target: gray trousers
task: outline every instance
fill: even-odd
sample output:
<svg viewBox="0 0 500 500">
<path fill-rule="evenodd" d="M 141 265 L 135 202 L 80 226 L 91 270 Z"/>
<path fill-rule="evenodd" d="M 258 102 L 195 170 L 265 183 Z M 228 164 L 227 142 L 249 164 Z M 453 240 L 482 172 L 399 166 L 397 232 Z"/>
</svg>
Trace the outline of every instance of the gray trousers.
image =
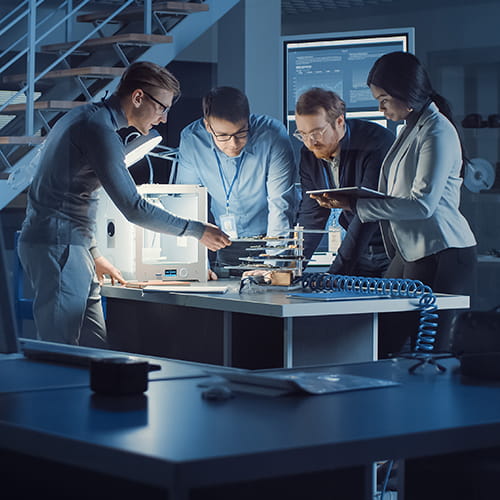
<svg viewBox="0 0 500 500">
<path fill-rule="evenodd" d="M 97 280 L 94 261 L 87 247 L 76 245 L 50 245 L 25 243 L 20 239 L 18 252 L 23 268 L 32 285 L 34 293 L 33 312 L 38 338 L 46 341 L 94 347 L 105 347 L 106 331 L 100 293 L 100 286 Z"/>
</svg>

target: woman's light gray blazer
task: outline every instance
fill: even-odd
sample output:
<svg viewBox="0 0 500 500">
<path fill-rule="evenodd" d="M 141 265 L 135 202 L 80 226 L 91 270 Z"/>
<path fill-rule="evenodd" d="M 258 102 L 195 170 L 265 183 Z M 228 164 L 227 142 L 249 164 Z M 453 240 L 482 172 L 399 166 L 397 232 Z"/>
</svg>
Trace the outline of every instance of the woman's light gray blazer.
<svg viewBox="0 0 500 500">
<path fill-rule="evenodd" d="M 394 242 L 405 261 L 414 261 L 450 247 L 463 248 L 475 245 L 476 241 L 467 221 L 459 211 L 462 157 L 459 139 L 456 129 L 446 117 L 440 113 L 436 105 L 432 102 L 423 113 L 407 136 L 400 134 L 384 159 L 379 180 L 379 190 L 392 197 L 387 199 L 359 199 L 356 205 L 357 212 L 362 222 L 380 221 L 382 233 L 388 256 L 393 257 L 395 253 Z M 388 237 L 391 230 L 393 238 Z"/>
</svg>

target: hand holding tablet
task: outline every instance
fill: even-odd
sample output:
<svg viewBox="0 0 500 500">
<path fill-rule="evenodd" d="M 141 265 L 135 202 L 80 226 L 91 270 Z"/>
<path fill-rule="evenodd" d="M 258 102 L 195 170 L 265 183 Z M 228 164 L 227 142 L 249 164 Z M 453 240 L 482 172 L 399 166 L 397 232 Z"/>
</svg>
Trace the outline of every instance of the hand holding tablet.
<svg viewBox="0 0 500 500">
<path fill-rule="evenodd" d="M 360 186 L 354 187 L 349 187 L 326 189 L 314 190 L 306 191 L 307 194 L 314 195 L 320 195 L 327 194 L 329 199 L 336 199 L 341 197 L 370 198 L 385 198 L 388 196 L 383 193 L 366 187 Z"/>
<path fill-rule="evenodd" d="M 331 189 L 326 189 L 307 191 L 306 192 L 312 198 L 316 200 L 322 207 L 330 209 L 340 209 L 351 210 L 353 200 L 360 198 L 384 198 L 387 196 L 382 193 L 362 186 L 360 187 L 350 187 Z"/>
</svg>

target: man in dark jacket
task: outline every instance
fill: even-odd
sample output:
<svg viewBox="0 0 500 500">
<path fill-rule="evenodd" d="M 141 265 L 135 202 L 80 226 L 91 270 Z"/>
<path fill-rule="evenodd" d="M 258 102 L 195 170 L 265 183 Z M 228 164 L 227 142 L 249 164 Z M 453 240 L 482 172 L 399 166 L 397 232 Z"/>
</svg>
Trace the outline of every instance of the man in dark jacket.
<svg viewBox="0 0 500 500">
<path fill-rule="evenodd" d="M 305 144 L 301 149 L 300 174 L 302 197 L 298 215 L 298 223 L 306 229 L 324 229 L 332 211 L 321 206 L 305 191 L 332 188 L 362 186 L 373 189 L 377 189 L 381 163 L 394 139 L 392 132 L 375 123 L 362 120 L 345 118 L 345 103 L 336 93 L 320 88 L 312 88 L 300 96 L 296 105 L 296 120 L 297 130 L 294 135 Z M 329 269 L 329 273 L 375 277 L 383 275 L 388 263 L 377 222 L 363 224 L 355 213 L 343 210 L 339 218 L 339 223 L 346 231 L 336 256 Z M 310 258 L 320 242 L 322 235 L 318 233 L 306 233 L 304 240 L 304 253 L 306 260 Z"/>
</svg>

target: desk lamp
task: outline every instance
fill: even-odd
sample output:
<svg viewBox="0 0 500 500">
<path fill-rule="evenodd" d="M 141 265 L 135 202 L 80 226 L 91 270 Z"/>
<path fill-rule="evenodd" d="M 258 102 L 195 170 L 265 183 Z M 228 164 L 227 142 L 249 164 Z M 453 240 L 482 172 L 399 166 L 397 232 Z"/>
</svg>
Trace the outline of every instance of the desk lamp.
<svg viewBox="0 0 500 500">
<path fill-rule="evenodd" d="M 157 146 L 162 141 L 162 137 L 158 131 L 153 128 L 148 135 L 140 135 L 126 143 L 125 148 L 125 163 L 127 168 L 133 165 L 140 160 Z"/>
</svg>

